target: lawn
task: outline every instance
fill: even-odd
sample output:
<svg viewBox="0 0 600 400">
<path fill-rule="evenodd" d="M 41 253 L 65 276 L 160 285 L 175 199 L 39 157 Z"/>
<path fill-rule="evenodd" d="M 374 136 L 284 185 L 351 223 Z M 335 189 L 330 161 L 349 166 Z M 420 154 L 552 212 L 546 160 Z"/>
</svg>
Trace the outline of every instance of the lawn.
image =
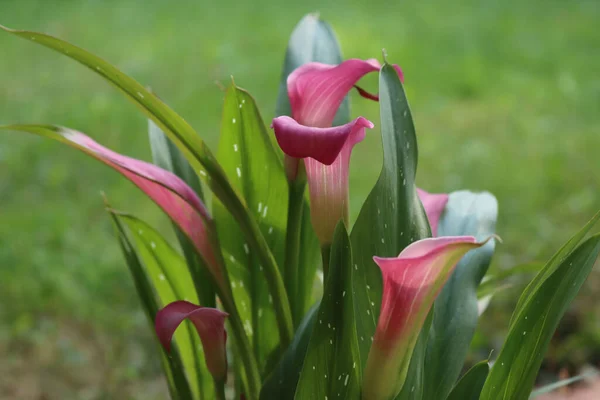
<svg viewBox="0 0 600 400">
<path fill-rule="evenodd" d="M 597 1 L 479 0 L 400 2 L 375 1 L 282 3 L 272 0 L 236 1 L 49 1 L 1 0 L 0 24 L 50 33 L 77 44 L 105 58 L 152 89 L 194 126 L 200 135 L 216 150 L 223 92 L 231 77 L 256 97 L 266 122 L 272 118 L 285 47 L 293 26 L 306 12 L 317 11 L 334 26 L 346 57 L 380 57 L 382 47 L 402 67 L 419 139 L 419 185 L 431 192 L 446 192 L 464 188 L 494 192 L 501 206 L 497 231 L 504 241 L 496 253 L 494 268 L 506 268 L 525 261 L 546 259 L 600 208 L 600 173 L 597 152 L 600 146 L 600 36 L 598 32 L 600 5 Z M 101 191 L 119 208 L 131 211 L 158 227 L 169 229 L 169 221 L 130 184 L 108 168 L 56 143 L 17 133 L 0 133 L 0 359 L 0 398 L 38 398 L 42 392 L 50 399 L 148 398 L 150 392 L 162 389 L 158 359 L 132 285 L 102 206 Z M 35 44 L 0 33 L 0 122 L 54 123 L 81 130 L 110 148 L 149 161 L 146 118 L 119 93 L 84 67 Z M 376 179 L 381 163 L 377 129 L 355 150 L 351 177 L 353 217 Z M 378 122 L 377 105 L 352 95 L 353 112 Z M 592 276 L 582 298 L 593 304 L 600 277 Z M 377 77 L 367 77 L 363 85 L 376 91 Z"/>
</svg>

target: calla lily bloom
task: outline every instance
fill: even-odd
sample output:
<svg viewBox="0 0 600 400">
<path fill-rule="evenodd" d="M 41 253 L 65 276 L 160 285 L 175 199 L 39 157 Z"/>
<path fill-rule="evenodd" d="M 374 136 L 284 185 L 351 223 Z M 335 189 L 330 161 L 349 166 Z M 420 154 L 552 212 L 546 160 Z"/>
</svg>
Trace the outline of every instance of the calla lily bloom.
<svg viewBox="0 0 600 400">
<path fill-rule="evenodd" d="M 348 223 L 349 188 L 348 181 L 348 171 L 351 152 L 355 144 L 363 140 L 365 136 L 365 128 L 372 128 L 373 124 L 365 118 L 360 117 L 349 123 L 341 126 L 328 128 L 315 128 L 301 125 L 291 118 L 285 116 L 274 119 L 273 126 L 278 143 L 285 153 L 297 158 L 305 158 L 305 166 L 311 201 L 311 219 L 316 234 L 321 244 L 325 245 L 331 242 L 337 222 L 341 219 Z"/>
<path fill-rule="evenodd" d="M 422 203 L 429 221 L 430 226 L 433 238 L 437 236 L 437 233 L 439 220 L 448 202 L 449 196 L 448 194 L 431 194 L 421 189 L 417 188 L 417 193 Z"/>
<path fill-rule="evenodd" d="M 303 158 L 311 197 L 311 219 L 322 247 L 328 246 L 331 242 L 335 226 L 340 219 L 348 223 L 348 172 L 350 156 L 353 146 L 364 139 L 364 129 L 374 127 L 371 122 L 361 117 L 343 126 L 331 127 L 336 113 L 344 98 L 362 77 L 368 73 L 378 71 L 381 67 L 378 61 L 374 59 L 366 60 L 350 59 L 338 65 L 330 65 L 319 63 L 308 63 L 294 70 L 287 78 L 288 91 L 292 112 L 292 118 L 286 117 L 274 118 L 272 126 L 279 144 L 285 154 L 285 163 L 286 173 L 290 181 L 297 179 L 299 158 Z M 360 94 L 364 97 L 374 100 L 378 97 L 358 88 Z M 396 66 L 398 73 L 402 76 L 400 69 Z"/>
<path fill-rule="evenodd" d="M 373 258 L 381 270 L 383 279 L 383 292 L 380 316 L 368 358 L 363 383 L 363 400 L 384 400 L 393 399 L 401 390 L 406 376 L 413 350 L 422 327 L 435 299 L 461 258 L 470 250 L 480 247 L 483 243 L 476 243 L 476 238 L 469 236 L 427 238 L 413 243 L 404 249 L 397 258 Z"/>
<path fill-rule="evenodd" d="M 226 344 L 227 334 L 225 330 L 225 320 L 229 314 L 214 308 L 202 307 L 186 301 L 176 301 L 167 305 L 157 313 L 155 320 L 155 329 L 160 342 L 167 352 L 170 352 L 172 338 L 176 330 L 185 319 L 189 319 L 195 327 L 200 337 L 204 351 L 206 364 L 209 371 L 214 378 L 219 381 L 225 381 L 227 376 L 227 371 Z"/>
<path fill-rule="evenodd" d="M 104 147 L 82 133 L 64 128 L 60 128 L 61 140 L 93 157 L 116 170 L 137 186 L 167 214 L 181 229 L 190 239 L 205 262 L 216 282 L 224 287 L 225 283 L 222 271 L 215 257 L 206 224 L 212 221 L 210 214 L 195 192 L 184 181 L 174 174 L 150 163 L 124 156 Z"/>
</svg>

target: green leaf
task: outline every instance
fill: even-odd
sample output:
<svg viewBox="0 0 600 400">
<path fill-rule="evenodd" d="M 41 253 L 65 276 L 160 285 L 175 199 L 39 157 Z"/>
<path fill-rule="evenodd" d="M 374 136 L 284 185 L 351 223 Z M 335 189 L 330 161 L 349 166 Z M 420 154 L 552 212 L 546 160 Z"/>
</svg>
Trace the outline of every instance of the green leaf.
<svg viewBox="0 0 600 400">
<path fill-rule="evenodd" d="M 161 235 L 146 223 L 133 216 L 121 213 L 116 214 L 113 210 L 114 215 L 128 227 L 139 256 L 143 263 L 145 273 L 158 296 L 159 302 L 161 307 L 177 300 L 185 300 L 198 304 L 198 298 L 184 259 L 179 255 Z M 211 376 L 206 367 L 199 337 L 191 323 L 186 323 L 186 329 L 181 329 L 176 332 L 175 339 L 180 351 L 184 366 L 195 393 L 200 393 L 200 399 L 214 399 L 214 390 Z"/>
<path fill-rule="evenodd" d="M 463 367 L 478 320 L 478 307 L 477 288 L 488 269 L 496 244 L 491 240 L 481 248 L 471 251 L 461 259 L 452 275 L 434 303 L 433 319 L 428 342 L 425 368 L 427 385 L 425 385 L 424 399 L 443 399 L 450 393 Z M 438 236 L 474 236 L 481 242 L 494 234 L 498 208 L 496 198 L 488 193 L 474 193 L 467 191 L 450 193 L 449 199 L 438 226 Z"/>
<path fill-rule="evenodd" d="M 121 223 L 115 214 L 110 213 L 117 238 L 131 274 L 139 297 L 142 303 L 143 308 L 149 322 L 149 328 L 154 331 L 154 322 L 155 316 L 159 309 L 159 305 L 150 279 L 140 260 Z M 173 344 L 170 354 L 167 355 L 163 348 L 159 345 L 157 339 L 157 347 L 161 353 L 161 362 L 167 381 L 170 394 L 173 399 L 190 400 L 194 398 L 188 382 L 177 342 Z"/>
<path fill-rule="evenodd" d="M 291 108 L 287 90 L 287 76 L 295 69 L 304 64 L 311 62 L 317 62 L 336 65 L 343 61 L 340 47 L 334 32 L 330 25 L 321 19 L 318 14 L 307 14 L 295 27 L 291 35 L 286 52 L 276 107 L 276 116 L 286 115 L 291 116 Z M 342 125 L 350 120 L 350 108 L 347 96 L 338 110 L 333 125 Z"/>
<path fill-rule="evenodd" d="M 514 311 L 512 324 L 505 342 L 482 391 L 481 400 L 497 399 L 516 400 L 528 398 L 550 340 L 560 320 L 592 269 L 600 250 L 600 235 L 594 235 L 564 257 L 561 254 L 564 248 L 556 254 L 538 275 L 545 278 L 537 279 L 534 291 L 525 291 L 519 301 L 520 307 Z M 572 243 L 573 239 L 567 243 Z"/>
<path fill-rule="evenodd" d="M 381 272 L 373 260 L 373 256 L 388 257 L 395 257 L 408 245 L 417 240 L 431 236 L 427 218 L 416 192 L 415 177 L 418 154 L 414 125 L 405 93 L 397 73 L 392 66 L 386 63 L 381 70 L 379 87 L 381 128 L 384 156 L 382 172 L 374 188 L 363 205 L 352 231 L 351 239 L 354 256 L 354 276 L 356 327 L 359 339 L 361 359 L 361 366 L 365 365 L 380 311 L 382 288 Z"/>
<path fill-rule="evenodd" d="M 487 360 L 480 362 L 467 371 L 452 390 L 446 400 L 480 400 L 480 394 L 486 379 L 489 373 L 489 364 Z"/>
<path fill-rule="evenodd" d="M 318 304 L 310 309 L 303 320 L 298 327 L 293 341 L 286 351 L 276 367 L 265 381 L 261 390 L 260 399 L 265 400 L 277 399 L 282 400 L 293 400 L 308 348 L 309 343 L 313 330 L 317 316 Z"/>
<path fill-rule="evenodd" d="M 171 172 L 183 179 L 199 196 L 203 201 L 203 192 L 198 178 L 181 152 L 168 138 L 156 124 L 150 120 L 149 123 L 149 137 L 154 163 L 162 168 Z M 174 224 L 174 229 L 190 270 L 199 300 L 199 304 L 208 307 L 215 307 L 215 293 L 208 270 L 201 259 L 198 255 L 193 245 L 185 234 Z"/>
<path fill-rule="evenodd" d="M 261 230 L 278 265 L 283 265 L 287 216 L 288 185 L 282 165 L 273 147 L 264 124 L 254 100 L 248 93 L 232 84 L 227 90 L 223 110 L 222 128 L 219 145 L 218 158 L 226 174 L 237 192 L 241 194 L 253 217 L 257 221 Z M 274 306 L 264 276 L 263 269 L 255 254 L 251 252 L 245 238 L 233 216 L 219 203 L 215 201 L 214 212 L 221 245 L 228 254 L 225 260 L 227 264 L 234 296 L 248 335 L 251 339 L 260 368 L 264 368 L 268 356 L 279 344 Z M 235 263 L 242 265 L 242 269 L 235 267 Z"/>
<path fill-rule="evenodd" d="M 343 223 L 339 223 L 336 229 L 331 250 L 330 267 L 323 296 L 303 366 L 295 396 L 295 400 L 332 399 L 340 398 L 351 400 L 360 398 L 360 389 L 362 381 L 362 370 L 360 365 L 358 339 L 355 328 L 352 276 L 353 272 L 350 242 Z"/>
</svg>

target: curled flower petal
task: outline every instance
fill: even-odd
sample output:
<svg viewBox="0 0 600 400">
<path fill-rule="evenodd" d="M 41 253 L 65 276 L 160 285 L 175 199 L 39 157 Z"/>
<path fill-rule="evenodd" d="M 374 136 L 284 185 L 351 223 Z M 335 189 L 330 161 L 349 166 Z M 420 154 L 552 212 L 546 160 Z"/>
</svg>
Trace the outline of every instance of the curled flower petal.
<svg viewBox="0 0 600 400">
<path fill-rule="evenodd" d="M 319 128 L 302 125 L 291 118 L 286 116 L 282 116 L 274 119 L 272 125 L 279 145 L 285 154 L 294 158 L 305 158 L 309 157 L 314 159 L 325 165 L 331 165 L 336 159 L 347 142 L 351 142 L 351 146 L 363 140 L 365 135 L 365 128 L 373 128 L 374 125 L 368 120 L 362 117 L 357 118 L 349 123 L 341 126 L 326 128 Z"/>
<path fill-rule="evenodd" d="M 363 385 L 363 398 L 381 399 L 394 398 L 400 391 L 404 382 L 414 347 L 420 331 L 437 295 L 453 271 L 459 260 L 470 250 L 481 246 L 474 237 L 466 236 L 422 239 L 410 245 L 396 258 L 373 258 L 381 270 L 383 279 L 383 292 L 381 310 L 373 342 L 367 362 Z"/>
<path fill-rule="evenodd" d="M 331 126 L 336 113 L 345 96 L 363 76 L 371 72 L 377 71 L 382 67 L 376 59 L 365 60 L 355 59 L 349 59 L 336 66 L 313 62 L 303 65 L 292 72 L 288 77 L 288 96 L 290 100 L 293 118 L 304 125 L 318 127 L 326 127 Z M 403 76 L 398 66 L 394 66 L 399 73 L 401 78 Z M 362 88 L 358 93 L 367 94 Z M 372 98 L 373 95 L 363 97 Z"/>
<path fill-rule="evenodd" d="M 71 145 L 83 151 L 116 170 L 137 186 L 165 212 L 182 230 L 193 242 L 198 252 L 202 256 L 215 279 L 219 283 L 223 283 L 224 279 L 220 268 L 213 251 L 206 225 L 212 219 L 206 208 L 194 191 L 181 179 L 172 173 L 150 163 L 124 156 L 102 146 L 89 137 L 79 132 L 62 128 L 60 134 Z"/>
<path fill-rule="evenodd" d="M 417 192 L 420 199 L 427 215 L 433 236 L 437 236 L 437 230 L 440 217 L 444 210 L 449 198 L 448 194 L 431 194 L 421 189 L 417 188 Z"/>
<path fill-rule="evenodd" d="M 185 319 L 189 319 L 195 327 L 200 337 L 204 351 L 206 364 L 210 372 L 216 379 L 223 380 L 226 378 L 227 370 L 226 347 L 225 347 L 227 335 L 224 327 L 226 318 L 228 314 L 217 309 L 198 306 L 186 301 L 176 301 L 167 305 L 157 313 L 155 320 L 155 329 L 160 342 L 168 353 L 170 350 L 172 338 L 176 330 Z"/>
</svg>

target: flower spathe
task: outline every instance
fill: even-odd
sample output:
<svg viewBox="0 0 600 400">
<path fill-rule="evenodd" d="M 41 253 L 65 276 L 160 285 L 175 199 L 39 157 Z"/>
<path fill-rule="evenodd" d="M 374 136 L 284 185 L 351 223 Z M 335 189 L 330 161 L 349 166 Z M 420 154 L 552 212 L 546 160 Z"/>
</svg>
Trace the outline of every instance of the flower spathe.
<svg viewBox="0 0 600 400">
<path fill-rule="evenodd" d="M 289 75 L 287 80 L 288 94 L 292 111 L 292 117 L 301 124 L 316 127 L 328 127 L 332 125 L 335 115 L 343 100 L 348 93 L 362 77 L 369 73 L 379 71 L 382 67 L 376 59 L 363 60 L 359 59 L 349 59 L 337 65 L 331 65 L 314 62 L 300 66 Z M 378 96 L 370 94 L 362 89 L 358 88 L 362 97 L 376 100 Z M 401 79 L 403 78 L 402 72 L 398 66 L 394 65 Z"/>
<path fill-rule="evenodd" d="M 448 194 L 432 194 L 425 191 L 421 189 L 417 188 L 417 193 L 419 198 L 423 205 L 425 211 L 428 218 L 433 238 L 437 236 L 438 227 L 439 221 L 444 210 L 448 202 L 449 196 Z"/>
<path fill-rule="evenodd" d="M 214 308 L 202 307 L 186 301 L 176 301 L 167 305 L 157 313 L 155 320 L 155 329 L 160 342 L 167 352 L 170 352 L 172 338 L 176 330 L 185 319 L 189 319 L 193 324 L 199 335 L 203 346 L 206 364 L 209 371 L 214 378 L 221 381 L 225 381 L 227 375 L 226 340 L 227 336 L 224 325 L 228 314 L 219 310 Z"/>
<path fill-rule="evenodd" d="M 378 96 L 370 94 L 355 85 L 366 74 L 380 70 L 381 66 L 377 60 L 348 59 L 337 66 L 313 62 L 300 66 L 289 75 L 287 81 L 288 93 L 293 117 L 279 117 L 272 122 L 277 140 L 285 155 L 285 169 L 289 181 L 297 180 L 299 159 L 303 158 L 311 199 L 311 219 L 322 247 L 328 246 L 331 242 L 335 226 L 340 219 L 348 223 L 348 172 L 350 156 L 353 146 L 364 138 L 364 129 L 373 127 L 372 123 L 364 118 L 360 117 L 349 123 L 338 127 L 331 127 L 336 113 L 345 97 L 354 86 L 363 97 L 376 100 Z M 394 65 L 401 78 L 403 73 Z"/>
<path fill-rule="evenodd" d="M 422 239 L 406 247 L 397 258 L 373 258 L 381 270 L 383 279 L 383 290 L 381 310 L 373 342 L 369 354 L 363 382 L 363 399 L 370 400 L 393 399 L 402 389 L 414 347 L 425 320 L 437 296 L 458 262 L 468 251 L 481 246 L 473 236 L 459 236 Z"/>
<path fill-rule="evenodd" d="M 330 245 L 336 225 L 339 220 L 348 221 L 348 205 L 349 201 L 348 184 L 348 173 L 350 157 L 354 146 L 365 138 L 365 128 L 373 128 L 373 124 L 363 117 L 359 117 L 347 124 L 341 126 L 326 128 L 309 127 L 300 124 L 290 117 L 283 116 L 274 119 L 272 124 L 278 143 L 286 155 L 296 158 L 304 158 L 305 167 L 311 202 L 311 221 L 321 245 Z"/>
</svg>

